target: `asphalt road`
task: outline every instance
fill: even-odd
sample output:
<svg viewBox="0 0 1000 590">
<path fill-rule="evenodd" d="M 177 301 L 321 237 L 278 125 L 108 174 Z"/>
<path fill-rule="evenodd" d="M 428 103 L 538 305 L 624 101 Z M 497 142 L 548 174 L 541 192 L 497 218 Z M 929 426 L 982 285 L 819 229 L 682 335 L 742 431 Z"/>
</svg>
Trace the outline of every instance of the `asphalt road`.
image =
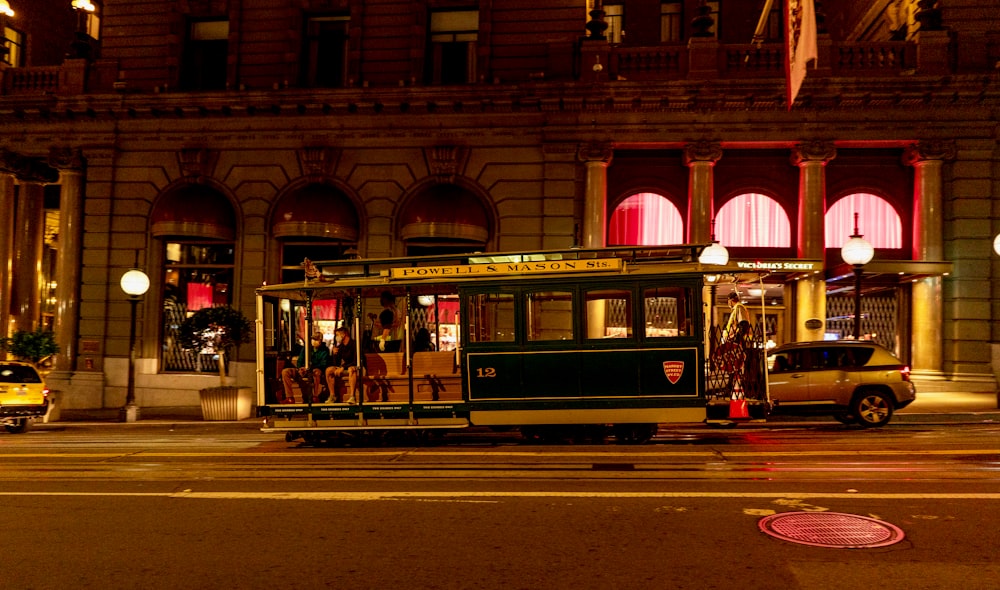
<svg viewBox="0 0 1000 590">
<path fill-rule="evenodd" d="M 859 588 L 995 588 L 1000 577 L 1000 425 L 900 426 L 868 431 L 829 426 L 788 426 L 717 431 L 701 427 L 666 431 L 650 445 L 524 445 L 508 434 L 468 436 L 429 446 L 309 447 L 255 432 L 213 432 L 200 427 L 91 428 L 39 429 L 19 436 L 0 435 L 0 496 L 7 526 L 0 540 L 0 588 L 501 588 L 505 589 L 770 588 L 794 589 Z M 832 547 L 780 539 L 760 531 L 761 521 L 771 515 L 794 517 L 804 514 L 793 535 L 834 542 Z M 880 547 L 846 547 L 847 541 L 868 540 L 870 523 L 877 532 L 899 530 L 899 537 Z M 817 518 L 846 514 L 846 530 L 834 533 Z"/>
</svg>

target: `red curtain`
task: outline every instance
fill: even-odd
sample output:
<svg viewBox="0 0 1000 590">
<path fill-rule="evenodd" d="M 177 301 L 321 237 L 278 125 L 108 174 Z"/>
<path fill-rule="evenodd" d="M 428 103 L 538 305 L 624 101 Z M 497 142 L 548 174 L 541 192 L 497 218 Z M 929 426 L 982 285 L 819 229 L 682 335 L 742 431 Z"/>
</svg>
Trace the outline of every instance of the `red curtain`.
<svg viewBox="0 0 1000 590">
<path fill-rule="evenodd" d="M 854 213 L 858 213 L 858 230 L 877 249 L 898 249 L 902 247 L 902 232 L 901 219 L 893 207 L 885 200 L 877 195 L 866 193 L 856 193 L 845 196 L 830 206 L 825 217 L 825 247 L 839 250 L 855 231 Z"/>
<path fill-rule="evenodd" d="M 655 193 L 637 193 L 624 200 L 613 212 L 609 226 L 608 245 L 666 245 L 684 243 L 684 225 L 682 217 L 674 204 L 663 196 Z"/>
<path fill-rule="evenodd" d="M 213 303 L 213 286 L 200 283 L 187 283 L 187 311 L 192 312 L 208 307 L 211 307 Z"/>
<path fill-rule="evenodd" d="M 770 248 L 789 247 L 791 243 L 790 219 L 782 206 L 769 196 L 755 193 L 747 193 L 736 197 L 727 202 L 718 212 L 716 217 L 715 234 L 717 240 L 723 245 L 729 247 L 765 247 Z"/>
</svg>

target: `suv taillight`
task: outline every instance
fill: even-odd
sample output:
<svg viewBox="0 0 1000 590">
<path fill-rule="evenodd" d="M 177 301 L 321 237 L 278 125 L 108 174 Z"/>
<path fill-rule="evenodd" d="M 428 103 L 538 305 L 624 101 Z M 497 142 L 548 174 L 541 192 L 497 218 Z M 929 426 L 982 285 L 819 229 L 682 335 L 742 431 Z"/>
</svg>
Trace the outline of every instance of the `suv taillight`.
<svg viewBox="0 0 1000 590">
<path fill-rule="evenodd" d="M 907 366 L 903 366 L 900 371 L 901 377 L 903 381 L 909 381 L 910 379 L 910 368 Z"/>
</svg>

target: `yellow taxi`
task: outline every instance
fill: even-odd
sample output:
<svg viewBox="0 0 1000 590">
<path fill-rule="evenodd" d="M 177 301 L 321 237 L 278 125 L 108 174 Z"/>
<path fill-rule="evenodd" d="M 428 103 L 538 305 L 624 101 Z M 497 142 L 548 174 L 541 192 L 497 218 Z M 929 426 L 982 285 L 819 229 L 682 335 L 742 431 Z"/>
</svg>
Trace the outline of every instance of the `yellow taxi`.
<svg viewBox="0 0 1000 590">
<path fill-rule="evenodd" d="M 21 433 L 26 431 L 36 417 L 44 416 L 48 408 L 49 400 L 49 390 L 38 372 L 31 364 L 17 361 L 0 361 L 0 422 L 9 433 Z"/>
</svg>

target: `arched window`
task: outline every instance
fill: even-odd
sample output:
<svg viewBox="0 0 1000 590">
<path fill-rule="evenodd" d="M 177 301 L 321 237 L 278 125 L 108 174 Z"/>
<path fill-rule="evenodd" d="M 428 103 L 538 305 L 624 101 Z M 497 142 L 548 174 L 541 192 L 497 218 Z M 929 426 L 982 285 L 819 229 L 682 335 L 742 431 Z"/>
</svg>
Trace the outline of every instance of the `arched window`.
<svg viewBox="0 0 1000 590">
<path fill-rule="evenodd" d="M 612 214 L 609 226 L 608 237 L 608 245 L 663 245 L 684 243 L 684 222 L 676 206 L 664 196 L 654 193 L 638 193 L 630 196 L 620 203 Z"/>
<path fill-rule="evenodd" d="M 715 227 L 715 237 L 723 245 L 729 247 L 755 247 L 776 248 L 791 247 L 791 232 L 789 218 L 783 207 L 771 197 L 757 193 L 746 193 L 729 200 L 717 213 Z"/>
<path fill-rule="evenodd" d="M 858 213 L 858 230 L 876 249 L 898 249 L 902 247 L 902 226 L 900 217 L 894 208 L 884 198 L 868 193 L 854 193 L 841 198 L 829 207 L 825 217 L 825 242 L 826 248 L 840 249 L 854 232 L 854 213 Z"/>
</svg>

